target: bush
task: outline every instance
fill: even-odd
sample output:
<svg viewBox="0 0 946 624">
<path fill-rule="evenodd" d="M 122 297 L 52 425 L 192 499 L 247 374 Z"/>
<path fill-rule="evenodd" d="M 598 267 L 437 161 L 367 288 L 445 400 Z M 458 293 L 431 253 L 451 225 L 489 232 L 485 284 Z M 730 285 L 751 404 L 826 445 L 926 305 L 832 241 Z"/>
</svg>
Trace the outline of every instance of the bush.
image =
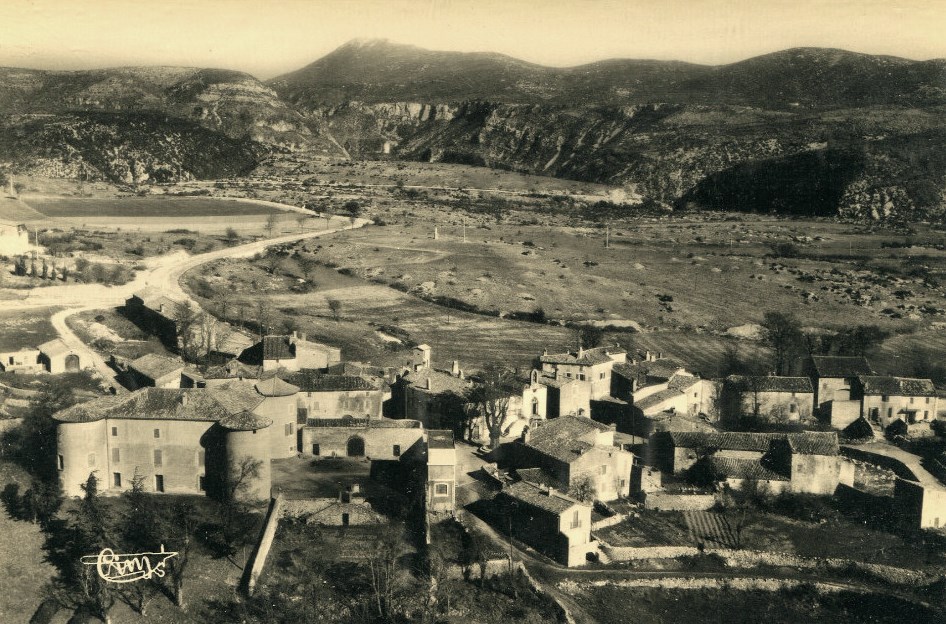
<svg viewBox="0 0 946 624">
<path fill-rule="evenodd" d="M 801 250 L 796 244 L 789 242 L 781 241 L 770 244 L 771 256 L 778 258 L 798 258 L 801 254 Z"/>
</svg>

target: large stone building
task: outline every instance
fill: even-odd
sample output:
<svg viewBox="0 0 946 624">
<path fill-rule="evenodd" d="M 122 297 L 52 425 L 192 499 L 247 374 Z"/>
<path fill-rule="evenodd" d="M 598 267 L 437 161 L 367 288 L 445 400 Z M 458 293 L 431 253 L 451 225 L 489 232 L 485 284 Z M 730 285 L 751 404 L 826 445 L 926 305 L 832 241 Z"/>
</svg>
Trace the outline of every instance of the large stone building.
<svg viewBox="0 0 946 624">
<path fill-rule="evenodd" d="M 340 349 L 307 340 L 306 334 L 294 333 L 290 335 L 268 335 L 241 353 L 239 359 L 242 363 L 252 366 L 259 366 L 263 372 L 281 370 L 293 372 L 303 369 L 325 369 L 331 365 L 339 363 L 341 358 Z"/>
<path fill-rule="evenodd" d="M 186 303 L 170 297 L 165 293 L 157 288 L 147 288 L 132 295 L 125 303 L 125 314 L 143 330 L 159 338 L 164 345 L 175 350 L 178 346 L 178 324 L 177 319 Z"/>
<path fill-rule="evenodd" d="M 76 405 L 56 414 L 59 479 L 66 496 L 82 496 L 81 486 L 93 472 L 97 474 L 103 492 L 118 493 L 129 490 L 136 475 L 140 477 L 146 491 L 174 493 L 204 493 L 222 495 L 228 485 L 242 479 L 245 484 L 235 494 L 250 499 L 267 498 L 270 493 L 270 463 L 274 448 L 282 449 L 279 456 L 287 455 L 281 430 L 267 414 L 274 408 L 253 386 L 238 383 L 211 389 L 170 389 L 148 388 L 122 397 L 105 397 Z"/>
<path fill-rule="evenodd" d="M 774 492 L 788 491 L 796 493 L 833 494 L 841 478 L 841 464 L 837 434 L 832 432 L 777 433 L 694 432 L 667 432 L 654 434 L 650 442 L 654 465 L 665 472 L 680 475 L 695 467 L 702 468 L 705 474 L 717 481 L 725 481 L 734 486 L 739 486 L 748 481 L 763 482 Z"/>
<path fill-rule="evenodd" d="M 812 418 L 814 410 L 814 390 L 809 377 L 763 376 L 750 376 L 732 375 L 724 381 L 720 399 L 723 419 L 735 421 L 744 416 L 750 416 L 773 422 L 790 422 L 807 421 Z"/>
<path fill-rule="evenodd" d="M 543 422 L 536 427 L 527 431 L 523 442 L 507 445 L 508 463 L 517 468 L 539 468 L 559 490 L 568 491 L 585 479 L 589 479 L 595 490 L 595 497 L 600 500 L 608 501 L 629 495 L 634 454 L 616 447 L 614 443 L 614 429 L 585 417 L 565 416 Z"/>
<path fill-rule="evenodd" d="M 858 377 L 862 375 L 872 375 L 873 371 L 866 358 L 859 356 L 811 356 L 806 363 L 806 374 L 811 378 L 815 396 L 815 408 L 824 411 L 830 409 L 829 402 L 834 401 L 844 402 L 852 400 L 852 389 Z"/>
</svg>

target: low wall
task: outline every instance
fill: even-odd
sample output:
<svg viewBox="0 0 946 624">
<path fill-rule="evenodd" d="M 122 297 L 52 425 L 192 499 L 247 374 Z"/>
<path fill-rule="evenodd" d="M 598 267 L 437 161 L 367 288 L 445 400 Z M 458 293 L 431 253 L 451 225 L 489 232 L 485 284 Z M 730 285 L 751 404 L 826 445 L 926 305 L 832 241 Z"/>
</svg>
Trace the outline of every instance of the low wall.
<svg viewBox="0 0 946 624">
<path fill-rule="evenodd" d="M 846 457 L 873 464 L 892 470 L 898 476 L 913 481 L 920 481 L 917 475 L 905 464 L 897 458 L 873 452 L 868 448 L 858 448 L 847 446 L 841 446 L 841 453 Z"/>
<path fill-rule="evenodd" d="M 274 539 L 275 534 L 282 511 L 283 499 L 281 495 L 277 495 L 271 502 L 258 543 L 246 566 L 241 583 L 247 593 L 252 595 L 263 569 Z"/>
<path fill-rule="evenodd" d="M 591 527 L 592 531 L 598 530 L 615 525 L 624 520 L 626 516 L 622 514 L 616 514 L 609 517 L 603 518 L 600 520 L 592 523 Z"/>
<path fill-rule="evenodd" d="M 658 492 L 646 493 L 644 500 L 644 509 L 667 511 L 701 511 L 711 509 L 715 504 L 715 497 L 710 494 L 670 494 Z"/>
</svg>

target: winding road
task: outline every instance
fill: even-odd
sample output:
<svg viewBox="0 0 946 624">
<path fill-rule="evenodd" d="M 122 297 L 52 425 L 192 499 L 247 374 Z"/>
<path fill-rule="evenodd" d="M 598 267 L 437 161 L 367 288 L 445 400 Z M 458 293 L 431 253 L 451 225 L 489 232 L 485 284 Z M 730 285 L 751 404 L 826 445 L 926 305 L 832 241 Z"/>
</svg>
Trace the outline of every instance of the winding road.
<svg viewBox="0 0 946 624">
<path fill-rule="evenodd" d="M 370 221 L 363 219 L 352 220 L 347 218 L 332 218 L 327 229 L 292 234 L 266 239 L 196 255 L 179 252 L 149 259 L 144 262 L 146 268 L 138 272 L 133 280 L 121 286 L 108 286 L 97 284 L 64 285 L 35 288 L 23 299 L 3 301 L 4 310 L 26 310 L 35 308 L 64 307 L 51 317 L 51 323 L 62 340 L 72 349 L 76 350 L 84 360 L 91 363 L 91 368 L 119 393 L 125 391 L 114 379 L 114 372 L 100 355 L 86 345 L 67 325 L 66 320 L 76 313 L 122 305 L 131 295 L 147 287 L 159 288 L 175 299 L 191 302 L 198 305 L 181 287 L 180 280 L 185 272 L 202 264 L 220 259 L 251 257 L 269 247 L 334 233 L 344 230 L 362 227 Z"/>
</svg>

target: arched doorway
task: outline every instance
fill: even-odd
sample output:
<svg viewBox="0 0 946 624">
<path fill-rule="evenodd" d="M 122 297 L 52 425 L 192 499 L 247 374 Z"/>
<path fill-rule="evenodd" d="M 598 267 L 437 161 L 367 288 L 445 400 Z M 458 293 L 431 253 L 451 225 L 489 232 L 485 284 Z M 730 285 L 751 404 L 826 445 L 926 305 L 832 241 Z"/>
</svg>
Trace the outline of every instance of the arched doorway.
<svg viewBox="0 0 946 624">
<path fill-rule="evenodd" d="M 78 372 L 80 369 L 80 361 L 79 356 L 74 354 L 70 354 L 65 357 L 65 370 L 68 372 Z"/>
<path fill-rule="evenodd" d="M 365 444 L 364 439 L 358 436 L 352 436 L 347 443 L 347 456 L 352 457 L 361 457 L 365 455 Z"/>
</svg>

